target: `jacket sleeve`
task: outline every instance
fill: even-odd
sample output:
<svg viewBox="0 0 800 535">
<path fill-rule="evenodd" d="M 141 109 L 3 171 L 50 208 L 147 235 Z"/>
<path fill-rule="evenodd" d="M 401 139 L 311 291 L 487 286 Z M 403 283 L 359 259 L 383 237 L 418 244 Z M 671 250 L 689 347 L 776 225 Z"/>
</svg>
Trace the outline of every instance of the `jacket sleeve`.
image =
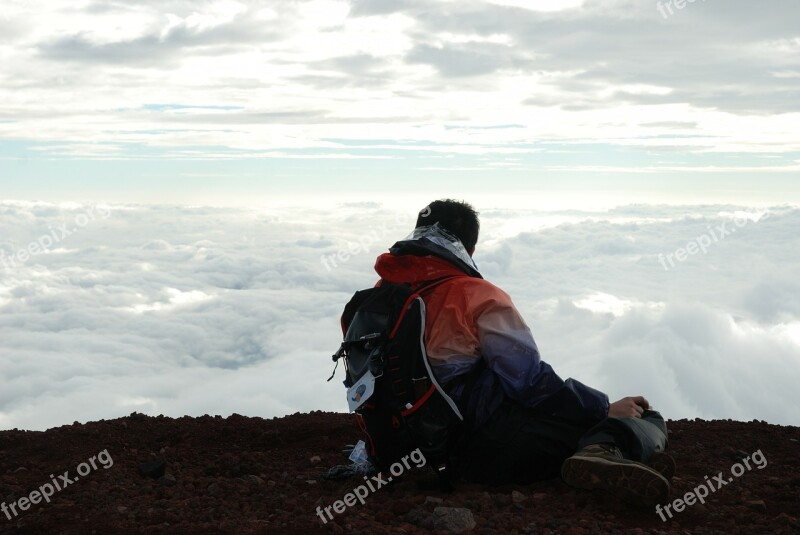
<svg viewBox="0 0 800 535">
<path fill-rule="evenodd" d="M 506 293 L 493 286 L 493 295 L 482 301 L 475 311 L 475 321 L 482 354 L 489 369 L 493 371 L 505 395 L 509 398 L 525 406 L 569 419 L 599 421 L 607 416 L 609 404 L 607 395 L 572 379 L 563 382 L 550 365 L 541 360 L 538 348 L 528 327 Z"/>
</svg>

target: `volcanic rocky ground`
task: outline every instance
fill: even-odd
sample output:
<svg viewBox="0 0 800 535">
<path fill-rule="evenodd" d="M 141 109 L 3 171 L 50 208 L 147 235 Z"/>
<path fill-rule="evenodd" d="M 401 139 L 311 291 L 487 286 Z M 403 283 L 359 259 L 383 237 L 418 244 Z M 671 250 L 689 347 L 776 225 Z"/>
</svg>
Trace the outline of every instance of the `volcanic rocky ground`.
<svg viewBox="0 0 800 535">
<path fill-rule="evenodd" d="M 672 501 L 721 472 L 730 479 L 732 467 L 759 449 L 767 463 L 761 470 L 751 461 L 751 468 L 704 500 L 664 521 L 652 510 L 634 510 L 598 493 L 574 490 L 557 480 L 522 486 L 486 487 L 461 482 L 451 494 L 419 488 L 433 478 L 428 468 L 410 468 L 402 478 L 369 494 L 364 505 L 357 504 L 323 524 L 316 512 L 342 498 L 365 480 L 358 476 L 344 481 L 327 481 L 320 476 L 331 466 L 348 462 L 339 450 L 360 437 L 351 415 L 317 412 L 272 419 L 250 418 L 244 416 L 184 418 L 150 417 L 135 413 L 120 419 L 65 426 L 40 432 L 14 430 L 0 431 L 0 501 L 15 505 L 17 515 L 0 513 L 0 533 L 98 533 L 246 534 L 267 533 L 479 533 L 620 534 L 800 533 L 800 428 L 754 422 L 684 420 L 670 421 L 670 452 L 679 464 L 671 495 Z M 55 493 L 48 503 L 24 503 L 33 491 L 54 480 L 64 486 L 63 473 L 73 482 Z M 95 456 L 96 470 L 84 462 Z"/>
</svg>

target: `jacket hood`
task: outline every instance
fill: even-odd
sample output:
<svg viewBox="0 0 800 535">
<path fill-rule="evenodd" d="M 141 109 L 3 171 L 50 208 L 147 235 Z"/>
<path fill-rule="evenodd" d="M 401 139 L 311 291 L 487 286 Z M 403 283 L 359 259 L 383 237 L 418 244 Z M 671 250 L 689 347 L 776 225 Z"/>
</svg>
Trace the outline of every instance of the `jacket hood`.
<svg viewBox="0 0 800 535">
<path fill-rule="evenodd" d="M 375 270 L 382 279 L 392 283 L 418 283 L 448 276 L 461 275 L 482 278 L 474 262 L 459 239 L 440 227 L 438 223 L 430 226 L 418 227 L 407 239 L 397 242 L 390 248 L 390 252 L 379 256 L 375 265 Z"/>
</svg>

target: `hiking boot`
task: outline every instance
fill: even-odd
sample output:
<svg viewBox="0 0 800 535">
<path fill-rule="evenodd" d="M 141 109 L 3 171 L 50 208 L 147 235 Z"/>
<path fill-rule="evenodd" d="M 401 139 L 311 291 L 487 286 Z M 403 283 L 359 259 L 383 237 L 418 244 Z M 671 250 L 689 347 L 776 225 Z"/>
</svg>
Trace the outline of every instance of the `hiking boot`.
<svg viewBox="0 0 800 535">
<path fill-rule="evenodd" d="M 566 484 L 573 487 L 591 490 L 603 490 L 633 505 L 650 506 L 666 502 L 669 494 L 670 486 L 669 481 L 658 471 L 644 464 L 625 459 L 615 446 L 603 444 L 594 444 L 584 448 L 565 460 L 561 470 L 562 478 Z"/>
<path fill-rule="evenodd" d="M 673 458 L 668 454 L 664 452 L 655 452 L 647 462 L 646 465 L 656 470 L 669 481 L 671 481 L 676 471 L 676 464 Z"/>
</svg>

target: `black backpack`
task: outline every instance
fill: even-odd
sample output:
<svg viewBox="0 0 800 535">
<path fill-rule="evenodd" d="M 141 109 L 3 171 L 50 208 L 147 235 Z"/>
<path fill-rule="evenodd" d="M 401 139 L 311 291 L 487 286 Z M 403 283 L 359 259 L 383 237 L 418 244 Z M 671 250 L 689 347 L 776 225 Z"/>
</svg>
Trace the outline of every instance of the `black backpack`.
<svg viewBox="0 0 800 535">
<path fill-rule="evenodd" d="M 415 291 L 407 285 L 382 282 L 380 286 L 356 292 L 345 308 L 342 317 L 343 342 L 333 359 L 336 363 L 342 357 L 346 368 L 345 385 L 348 389 L 348 402 L 351 412 L 355 412 L 360 426 L 367 436 L 367 450 L 373 463 L 379 471 L 386 472 L 396 462 L 418 448 L 445 485 L 451 476 L 449 468 L 464 422 L 461 409 L 438 383 L 431 369 L 424 343 L 426 310 L 423 294 L 454 276 L 433 280 Z M 467 377 L 462 403 L 468 395 L 477 372 Z"/>
</svg>

